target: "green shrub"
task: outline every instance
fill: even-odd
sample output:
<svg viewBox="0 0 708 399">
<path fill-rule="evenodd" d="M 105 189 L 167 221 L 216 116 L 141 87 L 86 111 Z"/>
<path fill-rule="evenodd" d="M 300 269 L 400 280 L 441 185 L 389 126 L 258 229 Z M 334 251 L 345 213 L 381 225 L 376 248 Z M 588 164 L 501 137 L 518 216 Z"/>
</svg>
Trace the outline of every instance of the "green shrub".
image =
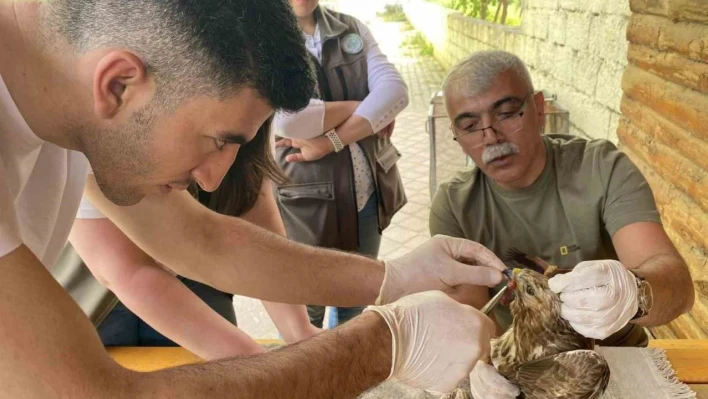
<svg viewBox="0 0 708 399">
<path fill-rule="evenodd" d="M 418 55 L 427 56 L 432 56 L 434 51 L 433 45 L 425 38 L 421 32 L 417 32 L 415 35 L 411 35 L 404 39 L 402 43 L 402 47 L 406 48 L 411 51 Z"/>
<path fill-rule="evenodd" d="M 447 7 L 461 12 L 467 16 L 508 25 L 517 26 L 521 24 L 521 0 L 429 0 Z"/>
<path fill-rule="evenodd" d="M 398 4 L 394 5 L 390 4 L 386 4 L 383 12 L 377 12 L 377 16 L 381 18 L 387 22 L 401 22 L 408 21 L 403 10 L 402 6 Z"/>
</svg>

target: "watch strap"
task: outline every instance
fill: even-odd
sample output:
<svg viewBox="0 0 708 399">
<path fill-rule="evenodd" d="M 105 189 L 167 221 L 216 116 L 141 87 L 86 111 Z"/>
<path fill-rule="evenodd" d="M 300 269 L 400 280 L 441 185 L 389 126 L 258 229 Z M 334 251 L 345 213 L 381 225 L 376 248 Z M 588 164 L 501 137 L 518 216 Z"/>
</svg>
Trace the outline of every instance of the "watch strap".
<svg viewBox="0 0 708 399">
<path fill-rule="evenodd" d="M 634 320 L 645 316 L 649 314 L 653 301 L 651 287 L 644 277 L 638 275 L 632 271 L 629 271 L 634 275 L 637 286 L 637 301 L 638 307 L 637 312 L 631 320 Z"/>
<path fill-rule="evenodd" d="M 344 145 L 337 134 L 335 129 L 333 129 L 324 134 L 333 144 L 335 153 L 337 153 L 341 151 L 344 147 Z"/>
</svg>

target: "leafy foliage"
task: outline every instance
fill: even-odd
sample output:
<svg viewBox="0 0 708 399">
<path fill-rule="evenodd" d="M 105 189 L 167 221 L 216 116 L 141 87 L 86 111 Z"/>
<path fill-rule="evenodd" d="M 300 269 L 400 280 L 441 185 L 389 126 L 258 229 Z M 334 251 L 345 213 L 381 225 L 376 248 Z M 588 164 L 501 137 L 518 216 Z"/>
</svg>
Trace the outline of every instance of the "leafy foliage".
<svg viewBox="0 0 708 399">
<path fill-rule="evenodd" d="M 444 6 L 461 12 L 466 16 L 509 25 L 520 25 L 521 0 L 431 0 Z"/>
<path fill-rule="evenodd" d="M 386 4 L 383 12 L 377 12 L 377 16 L 381 18 L 387 22 L 401 22 L 408 21 L 403 10 L 402 6 L 398 4 L 394 5 L 390 4 Z"/>
<path fill-rule="evenodd" d="M 416 34 L 409 36 L 405 38 L 401 45 L 406 51 L 404 52 L 410 55 L 432 56 L 434 52 L 433 44 L 429 43 L 421 32 L 416 32 Z"/>
</svg>

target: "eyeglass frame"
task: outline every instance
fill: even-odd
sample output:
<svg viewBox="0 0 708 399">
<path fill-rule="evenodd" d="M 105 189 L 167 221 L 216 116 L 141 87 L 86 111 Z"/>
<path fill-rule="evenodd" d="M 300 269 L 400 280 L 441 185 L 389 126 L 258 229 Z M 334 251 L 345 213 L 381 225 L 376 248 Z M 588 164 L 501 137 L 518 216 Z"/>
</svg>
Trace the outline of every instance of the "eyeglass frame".
<svg viewBox="0 0 708 399">
<path fill-rule="evenodd" d="M 463 133 L 465 134 L 455 135 L 455 127 L 454 122 L 450 124 L 450 128 L 453 133 L 453 140 L 457 142 L 459 137 L 463 137 L 476 132 L 482 131 L 483 136 L 482 141 L 486 135 L 486 130 L 489 129 L 493 130 L 497 134 L 501 133 L 496 129 L 495 130 L 494 125 L 500 122 L 517 116 L 521 118 L 525 112 L 528 101 L 531 96 L 537 92 L 531 90 L 524 99 L 518 111 L 517 111 L 512 115 L 506 118 L 499 120 L 497 120 L 488 126 Z M 514 134 L 518 132 L 523 127 L 521 127 L 514 132 L 506 133 L 501 134 Z M 475 145 L 476 147 L 482 144 L 482 143 Z"/>
</svg>

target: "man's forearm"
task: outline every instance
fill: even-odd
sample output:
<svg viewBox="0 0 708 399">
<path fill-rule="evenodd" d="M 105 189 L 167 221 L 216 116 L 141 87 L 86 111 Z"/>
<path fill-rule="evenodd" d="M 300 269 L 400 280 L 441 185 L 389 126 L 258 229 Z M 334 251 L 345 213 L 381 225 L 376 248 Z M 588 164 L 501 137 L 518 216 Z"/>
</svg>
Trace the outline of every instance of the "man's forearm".
<svg viewBox="0 0 708 399">
<path fill-rule="evenodd" d="M 304 305 L 285 304 L 267 301 L 261 301 L 285 341 L 290 344 L 309 338 L 320 331 L 311 324 Z M 273 184 L 267 177 L 262 183 L 258 198 L 253 208 L 238 217 L 285 237 L 286 231 L 273 194 Z"/>
<path fill-rule="evenodd" d="M 222 290 L 274 302 L 302 304 L 328 305 L 349 307 L 372 304 L 378 296 L 384 274 L 383 263 L 363 256 L 299 244 L 239 220 L 214 214 L 210 223 L 204 222 L 201 227 L 206 231 L 196 237 L 203 236 L 207 257 L 216 265 L 237 265 L 237 268 L 216 267 L 194 270 L 199 273 L 196 277 Z"/>
<path fill-rule="evenodd" d="M 93 180 L 88 180 L 87 185 L 90 200 L 106 215 L 135 243 L 148 254 L 180 275 L 202 282 L 223 291 L 275 302 L 343 306 L 358 306 L 372 304 L 378 296 L 384 274 L 384 263 L 362 256 L 307 246 L 293 242 L 238 218 L 220 215 L 205 208 L 186 192 L 173 192 L 167 195 L 147 197 L 133 207 L 120 207 L 112 204 L 103 196 Z"/>
<path fill-rule="evenodd" d="M 386 322 L 374 312 L 365 314 L 336 329 L 299 344 L 263 355 L 212 362 L 149 373 L 132 372 L 121 367 L 109 358 L 99 340 L 95 330 L 81 310 L 43 267 L 29 249 L 23 247 L 0 259 L 0 279 L 7 283 L 0 294 L 0 369 L 1 397 L 41 399 L 54 398 L 99 399 L 167 398 L 214 399 L 239 397 L 256 398 L 313 398 L 352 397 L 386 378 L 390 372 L 392 359 L 392 339 Z"/>
<path fill-rule="evenodd" d="M 339 398 L 353 398 L 387 378 L 391 369 L 392 346 L 389 328 L 380 316 L 372 312 L 364 314 L 336 329 L 327 331 L 309 340 L 261 355 L 247 358 L 230 359 L 160 371 L 148 374 L 139 379 L 139 398 L 168 397 L 178 399 L 194 399 L 205 398 L 214 399 L 240 397 L 249 398 L 290 398 L 294 399 Z"/>
<path fill-rule="evenodd" d="M 653 298 L 653 305 L 649 314 L 632 322 L 640 325 L 650 327 L 662 325 L 670 322 L 682 314 L 690 310 L 694 301 L 694 290 L 690 275 L 684 262 L 678 254 L 661 254 L 648 259 L 633 271 L 640 276 L 646 278 L 652 288 Z M 673 272 L 678 270 L 682 272 Z"/>
</svg>

